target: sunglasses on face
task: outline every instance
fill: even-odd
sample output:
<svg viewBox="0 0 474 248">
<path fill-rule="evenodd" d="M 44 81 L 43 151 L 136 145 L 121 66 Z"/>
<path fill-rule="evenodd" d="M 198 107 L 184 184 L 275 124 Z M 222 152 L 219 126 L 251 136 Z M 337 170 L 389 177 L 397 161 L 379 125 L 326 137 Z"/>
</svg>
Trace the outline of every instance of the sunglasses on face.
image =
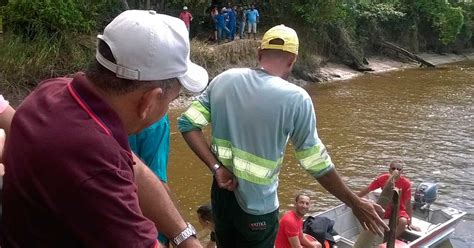
<svg viewBox="0 0 474 248">
<path fill-rule="evenodd" d="M 396 167 L 391 167 L 390 169 L 391 171 L 396 170 L 400 171 L 403 169 Z"/>
</svg>

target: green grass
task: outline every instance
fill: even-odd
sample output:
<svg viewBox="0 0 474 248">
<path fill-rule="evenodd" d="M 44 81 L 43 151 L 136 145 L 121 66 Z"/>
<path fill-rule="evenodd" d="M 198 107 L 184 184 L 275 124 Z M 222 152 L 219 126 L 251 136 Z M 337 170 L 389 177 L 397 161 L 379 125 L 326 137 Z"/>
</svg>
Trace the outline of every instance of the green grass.
<svg viewBox="0 0 474 248">
<path fill-rule="evenodd" d="M 17 93 L 30 90 L 36 86 L 40 81 L 47 78 L 66 75 L 85 68 L 88 62 L 94 53 L 94 44 L 89 36 L 80 37 L 73 35 L 65 37 L 53 37 L 39 36 L 31 41 L 26 41 L 5 32 L 0 39 L 0 85 L 2 92 Z"/>
</svg>

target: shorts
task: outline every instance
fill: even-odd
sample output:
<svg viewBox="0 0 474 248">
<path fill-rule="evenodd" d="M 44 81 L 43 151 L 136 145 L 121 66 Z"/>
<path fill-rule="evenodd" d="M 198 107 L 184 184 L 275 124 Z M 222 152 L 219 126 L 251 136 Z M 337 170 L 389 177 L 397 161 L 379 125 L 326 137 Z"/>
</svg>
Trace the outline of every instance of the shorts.
<svg viewBox="0 0 474 248">
<path fill-rule="evenodd" d="M 257 23 L 248 23 L 248 33 L 253 33 L 251 32 L 256 33 L 257 31 Z"/>
<path fill-rule="evenodd" d="M 215 180 L 212 185 L 211 194 L 212 209 L 215 225 L 216 238 L 218 247 L 233 248 L 239 248 L 243 247 L 250 248 L 273 248 L 275 241 L 279 225 L 278 218 L 279 213 L 278 209 L 270 213 L 262 215 L 252 215 L 245 212 L 241 209 L 235 197 L 234 192 L 219 188 Z"/>
</svg>

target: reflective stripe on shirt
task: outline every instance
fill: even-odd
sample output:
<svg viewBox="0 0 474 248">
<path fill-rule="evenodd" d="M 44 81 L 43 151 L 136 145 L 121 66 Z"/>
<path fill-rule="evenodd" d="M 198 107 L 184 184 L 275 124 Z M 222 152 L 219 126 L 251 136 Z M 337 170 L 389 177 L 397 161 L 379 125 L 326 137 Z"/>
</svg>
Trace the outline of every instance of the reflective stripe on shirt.
<svg viewBox="0 0 474 248">
<path fill-rule="evenodd" d="M 238 177 L 251 182 L 262 185 L 267 185 L 273 183 L 277 178 L 280 166 L 282 162 L 282 158 L 278 159 L 278 161 L 273 161 L 259 157 L 232 146 L 230 142 L 223 139 L 213 138 L 212 149 L 214 153 L 222 164 L 234 173 Z"/>
<path fill-rule="evenodd" d="M 211 117 L 210 112 L 198 101 L 193 101 L 192 105 L 190 107 L 183 115 L 188 118 L 191 123 L 195 126 L 201 128 L 205 126 L 210 123 Z"/>
</svg>

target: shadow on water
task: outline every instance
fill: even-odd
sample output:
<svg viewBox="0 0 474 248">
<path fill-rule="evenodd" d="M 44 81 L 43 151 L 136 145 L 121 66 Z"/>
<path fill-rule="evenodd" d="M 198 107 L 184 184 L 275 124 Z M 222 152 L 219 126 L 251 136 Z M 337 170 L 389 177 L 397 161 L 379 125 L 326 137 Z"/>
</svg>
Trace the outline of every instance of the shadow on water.
<svg viewBox="0 0 474 248">
<path fill-rule="evenodd" d="M 452 206 L 468 212 L 465 221 L 461 223 L 453 236 L 453 242 L 444 244 L 442 248 L 453 247 L 472 247 L 474 236 L 472 229 L 474 222 L 474 184 L 472 180 L 474 173 L 474 61 L 442 66 L 436 69 L 409 69 L 382 74 L 369 75 L 350 80 L 310 86 L 306 89 L 312 97 L 317 112 L 318 130 L 320 138 L 325 144 L 341 176 L 352 189 L 357 191 L 366 185 L 379 174 L 387 170 L 386 163 L 395 158 L 403 159 L 406 164 L 404 174 L 413 181 L 413 187 L 424 181 L 434 181 L 439 184 L 438 206 Z M 175 111 L 170 114 L 173 128 L 169 171 L 170 185 L 183 214 L 197 225 L 195 210 L 199 205 L 210 201 L 209 189 L 212 176 L 186 145 L 181 136 L 176 130 L 176 118 L 181 111 Z M 312 212 L 322 211 L 338 204 L 338 200 L 331 196 L 312 178 L 298 167 L 291 145 L 286 155 L 280 177 L 279 197 L 281 212 L 291 208 L 294 194 L 303 189 L 312 194 Z"/>
</svg>

